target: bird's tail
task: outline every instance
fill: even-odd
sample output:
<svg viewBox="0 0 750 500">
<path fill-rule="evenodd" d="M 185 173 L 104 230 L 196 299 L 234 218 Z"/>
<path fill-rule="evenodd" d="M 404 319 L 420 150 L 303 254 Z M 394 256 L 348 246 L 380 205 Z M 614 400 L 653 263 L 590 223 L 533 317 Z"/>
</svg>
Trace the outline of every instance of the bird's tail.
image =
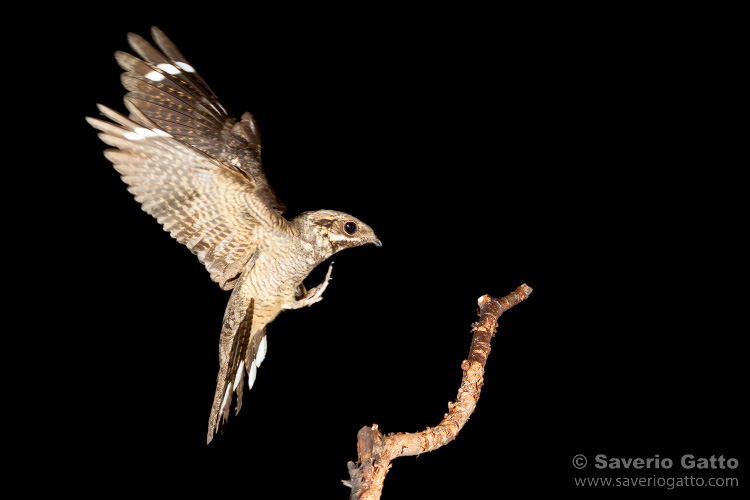
<svg viewBox="0 0 750 500">
<path fill-rule="evenodd" d="M 254 300 L 251 298 L 249 303 L 231 298 L 225 315 L 219 347 L 220 367 L 214 399 L 210 414 L 207 438 L 207 444 L 211 441 L 220 428 L 222 420 L 225 425 L 228 419 L 234 392 L 237 393 L 236 414 L 241 410 L 245 373 L 247 373 L 249 389 L 253 386 L 258 368 L 265 357 L 267 347 L 266 328 L 253 332 Z"/>
</svg>

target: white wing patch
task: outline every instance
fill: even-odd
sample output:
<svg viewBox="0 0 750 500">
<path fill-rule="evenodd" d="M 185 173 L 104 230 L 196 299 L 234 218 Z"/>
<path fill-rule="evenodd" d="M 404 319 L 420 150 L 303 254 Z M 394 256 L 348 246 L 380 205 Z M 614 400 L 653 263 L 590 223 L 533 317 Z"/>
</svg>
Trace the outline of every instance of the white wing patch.
<svg viewBox="0 0 750 500">
<path fill-rule="evenodd" d="M 141 135 L 145 137 L 156 137 L 158 134 L 154 131 L 147 129 L 143 127 L 136 127 L 135 129 L 134 127 L 134 132 Z"/>
<path fill-rule="evenodd" d="M 155 128 L 151 130 L 158 136 L 165 137 L 173 137 L 173 136 L 166 132 L 160 129 L 156 128 Z"/>
<path fill-rule="evenodd" d="M 166 78 L 165 77 L 165 76 L 160 73 L 156 71 L 151 71 L 145 75 L 146 78 L 153 81 L 160 81 Z"/>
<path fill-rule="evenodd" d="M 135 132 L 126 132 L 122 135 L 127 139 L 132 141 L 136 141 L 143 140 L 146 138 L 144 136 L 139 134 Z"/>
<path fill-rule="evenodd" d="M 167 73 L 171 75 L 174 75 L 180 73 L 180 70 L 171 64 L 163 63 L 161 64 L 157 64 L 157 68 L 158 68 Z"/>
<path fill-rule="evenodd" d="M 184 62 L 179 62 L 179 61 L 175 64 L 183 70 L 190 73 L 194 73 L 195 69 L 190 65 Z"/>
</svg>

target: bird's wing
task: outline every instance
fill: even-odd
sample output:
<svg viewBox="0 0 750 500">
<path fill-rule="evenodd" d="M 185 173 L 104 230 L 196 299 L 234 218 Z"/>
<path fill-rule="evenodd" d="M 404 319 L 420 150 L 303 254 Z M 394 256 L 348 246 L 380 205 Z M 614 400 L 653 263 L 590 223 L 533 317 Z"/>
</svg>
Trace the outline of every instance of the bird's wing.
<svg viewBox="0 0 750 500">
<path fill-rule="evenodd" d="M 250 113 L 244 113 L 239 122 L 230 116 L 214 93 L 178 49 L 160 29 L 152 27 L 152 37 L 161 52 L 135 33 L 128 34 L 129 45 L 142 59 L 124 52 L 118 52 L 114 55 L 118 63 L 125 71 L 121 77 L 123 85 L 129 92 L 125 97 L 163 130 L 234 169 L 242 172 L 252 179 L 256 185 L 256 196 L 262 197 L 267 204 L 281 213 L 286 209 L 268 184 L 261 164 L 260 155 L 261 144 L 257 124 Z"/>
<path fill-rule="evenodd" d="M 155 125 L 132 104 L 127 103 L 132 120 L 104 106 L 99 106 L 101 113 L 117 124 L 93 118 L 87 119 L 92 126 L 103 132 L 98 135 L 103 142 L 118 149 L 107 149 L 104 154 L 113 164 L 144 211 L 152 215 L 177 241 L 186 245 L 208 269 L 212 279 L 226 289 L 231 289 L 246 263 L 269 232 L 289 230 L 286 220 L 259 197 L 252 179 L 176 139 Z"/>
<path fill-rule="evenodd" d="M 255 120 L 246 112 L 239 122 L 229 116 L 215 95 L 169 39 L 155 27 L 151 33 L 161 52 L 137 35 L 128 35 L 131 46 L 143 59 L 121 52 L 116 53 L 116 59 L 123 69 L 122 82 L 126 89 L 125 104 L 130 113 L 129 119 L 103 106 L 99 108 L 102 114 L 120 125 L 96 119 L 88 119 L 92 125 L 103 132 L 100 136 L 104 142 L 117 148 L 106 153 L 145 211 L 152 215 L 181 243 L 185 244 L 209 270 L 212 279 L 224 289 L 232 289 L 243 267 L 262 240 L 264 231 L 289 230 L 286 220 L 280 215 L 285 208 L 268 184 L 260 160 L 260 141 Z"/>
</svg>

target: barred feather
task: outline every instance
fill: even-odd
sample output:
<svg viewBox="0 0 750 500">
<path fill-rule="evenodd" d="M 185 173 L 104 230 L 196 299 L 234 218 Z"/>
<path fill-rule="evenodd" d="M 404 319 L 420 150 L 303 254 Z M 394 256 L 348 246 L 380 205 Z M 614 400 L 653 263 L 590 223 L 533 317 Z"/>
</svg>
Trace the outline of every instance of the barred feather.
<svg viewBox="0 0 750 500">
<path fill-rule="evenodd" d="M 160 52 L 141 37 L 132 33 L 127 36 L 130 46 L 142 59 L 123 52 L 117 52 L 115 56 L 118 63 L 125 71 L 120 79 L 128 92 L 125 97 L 126 103 L 130 102 L 162 130 L 250 178 L 257 186 L 256 196 L 263 199 L 266 204 L 280 213 L 285 212 L 285 207 L 268 183 L 260 159 L 260 139 L 256 123 L 250 113 L 244 113 L 239 121 L 229 116 L 222 104 L 205 82 L 174 45 L 159 29 L 153 27 L 152 36 L 164 53 Z"/>
<path fill-rule="evenodd" d="M 100 112 L 115 123 L 93 118 L 88 119 L 90 124 L 101 131 L 100 138 L 107 144 L 116 148 L 104 152 L 144 210 L 156 218 L 171 235 L 190 249 L 208 269 L 212 279 L 225 289 L 231 289 L 242 268 L 254 253 L 263 237 L 263 225 L 279 224 L 284 219 L 269 207 L 253 212 L 253 207 L 259 205 L 251 179 L 225 167 L 220 163 L 184 144 L 160 129 L 136 108 L 131 106 L 131 120 L 104 106 L 99 106 Z"/>
<path fill-rule="evenodd" d="M 254 309 L 255 303 L 252 297 L 248 303 L 241 297 L 233 293 L 225 315 L 220 344 L 220 366 L 214 398 L 209 418 L 207 439 L 209 443 L 221 427 L 222 423 L 226 424 L 231 408 L 233 393 L 237 393 L 236 414 L 241 410 L 245 375 L 248 375 L 248 389 L 253 387 L 258 369 L 265 357 L 267 346 L 266 327 L 253 329 Z"/>
</svg>

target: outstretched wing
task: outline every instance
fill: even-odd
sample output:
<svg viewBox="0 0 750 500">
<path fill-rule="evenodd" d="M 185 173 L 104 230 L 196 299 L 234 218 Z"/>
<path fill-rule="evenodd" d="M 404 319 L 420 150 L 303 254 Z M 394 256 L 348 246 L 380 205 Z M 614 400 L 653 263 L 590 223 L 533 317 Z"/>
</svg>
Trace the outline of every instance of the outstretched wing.
<svg viewBox="0 0 750 500">
<path fill-rule="evenodd" d="M 244 113 L 239 122 L 229 116 L 224 107 L 202 78 L 177 48 L 160 29 L 152 27 L 152 36 L 160 51 L 136 34 L 127 34 L 130 47 L 143 59 L 119 51 L 114 55 L 118 63 L 125 71 L 121 78 L 123 85 L 129 92 L 125 97 L 163 130 L 234 169 L 244 173 L 256 183 L 256 195 L 262 198 L 268 205 L 282 213 L 286 209 L 268 184 L 260 160 L 260 136 L 255 121 L 250 113 Z"/>
<path fill-rule="evenodd" d="M 113 164 L 144 211 L 152 215 L 177 241 L 186 245 L 208 269 L 212 279 L 225 289 L 231 289 L 246 263 L 269 232 L 287 229 L 286 220 L 256 195 L 256 187 L 251 179 L 178 140 L 159 128 L 129 102 L 132 120 L 104 106 L 99 106 L 101 113 L 118 124 L 92 118 L 87 119 L 91 125 L 103 132 L 98 135 L 104 143 L 119 148 L 106 150 L 105 155 Z"/>
<path fill-rule="evenodd" d="M 232 289 L 239 274 L 267 232 L 287 229 L 286 220 L 280 215 L 285 208 L 268 184 L 260 160 L 260 141 L 255 120 L 246 112 L 239 122 L 229 116 L 214 94 L 174 45 L 160 30 L 153 28 L 152 34 L 162 53 L 137 35 L 129 34 L 130 46 L 144 59 L 120 52 L 115 57 L 123 69 L 122 82 L 126 89 L 125 104 L 131 115 L 127 118 L 101 105 L 99 111 L 119 125 L 96 119 L 88 119 L 93 126 L 103 132 L 99 138 L 116 149 L 105 152 L 145 211 L 154 216 L 174 238 L 188 247 L 208 269 L 212 278 L 224 289 Z"/>
</svg>

